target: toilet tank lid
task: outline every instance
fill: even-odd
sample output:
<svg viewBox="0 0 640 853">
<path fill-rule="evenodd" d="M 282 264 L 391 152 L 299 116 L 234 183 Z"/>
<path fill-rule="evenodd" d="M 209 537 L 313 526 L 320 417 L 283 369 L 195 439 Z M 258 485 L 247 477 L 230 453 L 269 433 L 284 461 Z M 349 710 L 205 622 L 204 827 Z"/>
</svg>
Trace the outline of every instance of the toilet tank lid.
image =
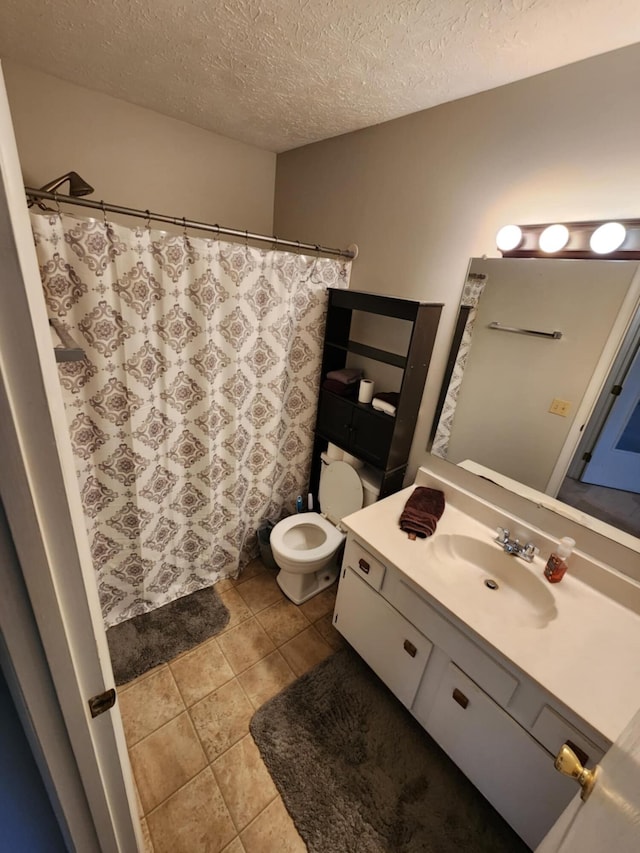
<svg viewBox="0 0 640 853">
<path fill-rule="evenodd" d="M 332 523 L 337 524 L 346 516 L 363 507 L 363 486 L 357 471 L 350 465 L 342 461 L 335 461 L 323 467 L 321 474 L 319 490 L 319 498 L 322 512 Z"/>
<path fill-rule="evenodd" d="M 374 471 L 366 463 L 361 467 L 355 468 L 365 491 L 370 492 L 373 496 L 378 497 L 381 489 L 381 482 L 382 478 L 379 472 Z M 339 461 L 331 458 L 326 452 L 322 452 L 320 455 L 323 462 L 327 465 L 334 461 Z M 346 462 L 354 467 L 350 461 L 346 460 L 340 460 Z"/>
</svg>

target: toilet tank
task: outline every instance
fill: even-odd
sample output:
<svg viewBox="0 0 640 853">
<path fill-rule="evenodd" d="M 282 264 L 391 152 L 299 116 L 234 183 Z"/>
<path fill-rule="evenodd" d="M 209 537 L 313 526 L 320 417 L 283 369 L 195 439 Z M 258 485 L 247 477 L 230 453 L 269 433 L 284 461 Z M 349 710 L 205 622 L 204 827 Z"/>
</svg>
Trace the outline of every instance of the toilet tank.
<svg viewBox="0 0 640 853">
<path fill-rule="evenodd" d="M 363 507 L 369 506 L 377 501 L 380 493 L 380 476 L 366 466 L 358 470 L 363 487 Z"/>
<path fill-rule="evenodd" d="M 363 507 L 369 506 L 377 501 L 380 493 L 380 475 L 375 471 L 365 464 L 360 467 L 354 465 L 362 484 L 363 490 Z M 324 477 L 324 473 L 328 464 L 335 460 L 325 452 L 322 452 L 321 457 L 323 463 L 320 474 L 320 481 Z"/>
</svg>

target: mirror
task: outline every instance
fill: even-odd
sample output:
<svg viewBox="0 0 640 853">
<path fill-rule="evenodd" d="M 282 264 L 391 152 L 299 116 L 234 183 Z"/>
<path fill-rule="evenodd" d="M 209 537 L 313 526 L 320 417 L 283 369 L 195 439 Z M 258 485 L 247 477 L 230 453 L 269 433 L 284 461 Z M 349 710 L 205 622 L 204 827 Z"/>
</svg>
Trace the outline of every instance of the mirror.
<svg viewBox="0 0 640 853">
<path fill-rule="evenodd" d="M 581 462 L 581 439 L 601 409 L 597 402 L 624 338 L 638 307 L 638 261 L 476 258 L 471 261 L 461 303 L 460 312 L 430 445 L 431 452 L 449 461 L 472 469 L 476 463 L 529 488 L 553 497 L 574 508 L 607 524 L 594 523 L 594 528 L 616 539 L 616 528 L 636 537 L 640 537 L 640 495 L 603 486 L 588 487 L 580 481 L 586 463 Z M 633 546 L 640 548 L 640 539 Z"/>
</svg>

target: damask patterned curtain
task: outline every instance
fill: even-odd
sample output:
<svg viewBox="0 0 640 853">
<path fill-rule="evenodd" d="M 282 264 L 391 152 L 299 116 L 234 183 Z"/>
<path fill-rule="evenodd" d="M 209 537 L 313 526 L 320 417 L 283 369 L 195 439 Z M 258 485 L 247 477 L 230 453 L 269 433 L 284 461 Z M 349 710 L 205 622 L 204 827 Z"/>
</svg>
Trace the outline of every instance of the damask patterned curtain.
<svg viewBox="0 0 640 853">
<path fill-rule="evenodd" d="M 479 301 L 487 282 L 486 274 L 469 272 L 461 297 L 460 306 L 470 308 L 466 321 L 444 403 L 430 452 L 442 458 L 446 458 L 459 394 L 471 346 L 472 335 L 478 311 Z"/>
<path fill-rule="evenodd" d="M 350 263 L 140 228 L 135 230 L 98 220 L 31 214 L 47 308 L 85 348 L 86 360 L 58 364 L 105 623 L 107 627 L 236 574 L 255 552 L 255 532 L 262 518 L 279 518 L 308 483 L 326 308 L 326 286 L 348 287 Z"/>
</svg>

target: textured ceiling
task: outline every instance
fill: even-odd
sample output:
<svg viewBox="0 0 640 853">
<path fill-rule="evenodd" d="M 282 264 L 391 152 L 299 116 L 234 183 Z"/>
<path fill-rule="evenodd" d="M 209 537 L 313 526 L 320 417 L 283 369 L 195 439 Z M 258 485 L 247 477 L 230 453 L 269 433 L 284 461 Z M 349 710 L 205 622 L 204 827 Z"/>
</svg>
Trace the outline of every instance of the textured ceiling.
<svg viewBox="0 0 640 853">
<path fill-rule="evenodd" d="M 377 123 L 546 71 L 587 57 L 640 41 L 639 0 L 232 0 L 0 0 L 0 55 L 68 80 L 271 151 L 281 151 Z"/>
</svg>

